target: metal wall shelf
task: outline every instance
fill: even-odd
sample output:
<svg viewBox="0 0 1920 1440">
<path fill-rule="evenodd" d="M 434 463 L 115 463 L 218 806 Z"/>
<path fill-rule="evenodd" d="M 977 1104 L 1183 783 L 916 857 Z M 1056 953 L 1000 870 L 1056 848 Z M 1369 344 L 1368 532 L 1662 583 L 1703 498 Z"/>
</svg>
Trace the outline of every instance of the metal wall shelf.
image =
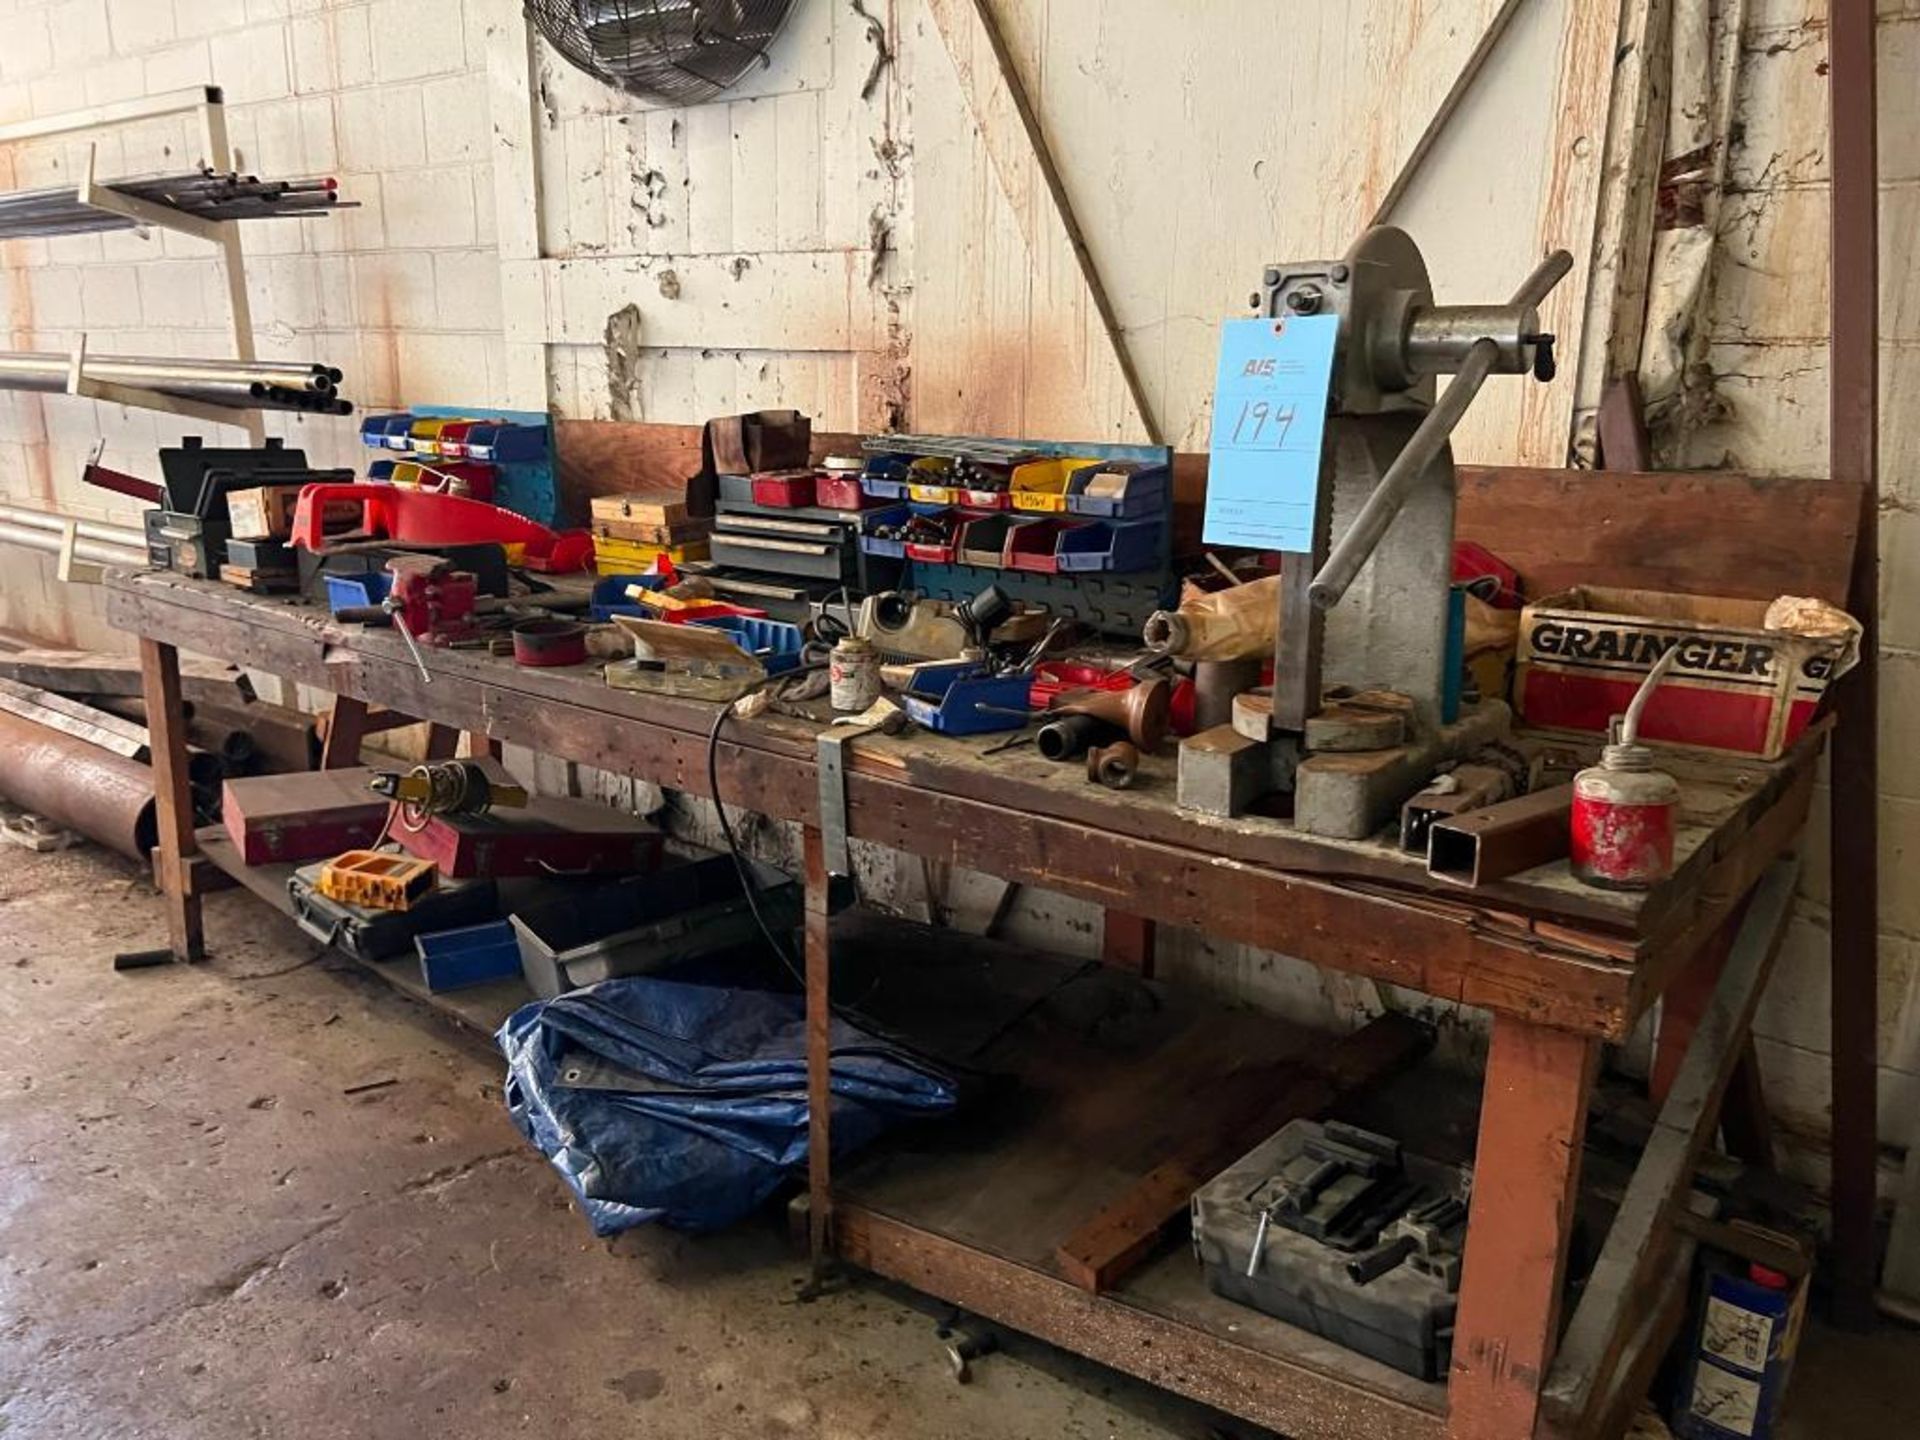
<svg viewBox="0 0 1920 1440">
<path fill-rule="evenodd" d="M 234 359 L 245 362 L 257 358 L 238 222 L 230 220 L 211 220 L 119 192 L 96 179 L 94 147 L 89 146 L 83 177 L 74 192 L 80 206 L 133 221 L 136 226 L 173 231 L 213 244 L 219 251 L 228 294 Z M 222 94 L 218 86 L 208 86 L 0 126 L 0 145 L 183 114 L 196 114 L 201 124 L 206 153 L 204 163 L 221 172 L 233 169 Z M 73 348 L 66 393 L 246 430 L 254 446 L 265 444 L 263 414 L 207 404 L 140 387 L 100 380 L 85 374 L 87 339 L 84 333 Z"/>
</svg>

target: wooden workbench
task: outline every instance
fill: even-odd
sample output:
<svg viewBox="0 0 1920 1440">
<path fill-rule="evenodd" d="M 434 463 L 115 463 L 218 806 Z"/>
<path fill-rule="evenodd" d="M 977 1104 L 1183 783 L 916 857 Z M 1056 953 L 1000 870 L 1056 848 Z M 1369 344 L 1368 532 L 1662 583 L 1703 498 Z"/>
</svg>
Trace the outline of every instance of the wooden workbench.
<svg viewBox="0 0 1920 1440">
<path fill-rule="evenodd" d="M 837 1192 L 827 1159 L 826 1029 L 831 940 L 815 776 L 817 725 L 771 715 L 730 724 L 717 754 L 721 794 L 730 802 L 804 827 L 807 878 L 806 973 L 814 1094 L 809 1209 L 816 1247 L 1296 1437 L 1451 1436 L 1474 1440 L 1592 1432 L 1642 1387 L 1659 1338 L 1647 1317 L 1675 1323 L 1677 1236 L 1667 1222 L 1733 1081 L 1728 1133 L 1765 1160 L 1764 1109 L 1745 1036 L 1792 888 L 1774 862 L 1791 847 L 1806 812 L 1819 736 L 1776 763 L 1688 770 L 1677 877 L 1645 897 L 1584 890 L 1553 865 L 1474 892 L 1443 887 L 1388 845 L 1307 838 L 1276 819 L 1213 820 L 1174 808 L 1171 760 L 1150 762 L 1139 789 L 1115 795 L 1029 755 L 980 756 L 992 738 L 870 737 L 852 749 L 847 781 L 850 836 L 1084 898 L 1121 915 L 1183 925 L 1493 1013 L 1465 1270 L 1449 1385 L 1422 1384 L 1254 1313 L 1214 1300 L 1163 1263 L 1098 1296 L 1072 1284 L 1046 1262 L 1061 1223 L 954 1209 L 951 1187 L 901 1182 L 899 1169 Z M 480 652 L 428 651 L 429 684 L 396 636 L 337 625 L 322 611 L 162 573 L 114 573 L 107 581 L 111 620 L 140 637 L 159 792 L 162 873 L 176 954 L 200 954 L 199 880 L 185 786 L 177 651 L 213 656 L 370 704 L 704 796 L 713 706 L 610 689 L 593 670 L 529 671 Z M 1588 1104 L 1602 1044 L 1621 1041 L 1664 994 L 1663 1122 L 1562 1345 L 1561 1294 Z M 1206 1124 L 1210 1079 L 1194 1071 L 1186 1080 L 1193 1126 Z M 1275 1051 L 1313 1044 L 1275 1023 Z M 1150 1163 L 1138 1153 L 1111 1157 L 1122 1171 Z"/>
</svg>

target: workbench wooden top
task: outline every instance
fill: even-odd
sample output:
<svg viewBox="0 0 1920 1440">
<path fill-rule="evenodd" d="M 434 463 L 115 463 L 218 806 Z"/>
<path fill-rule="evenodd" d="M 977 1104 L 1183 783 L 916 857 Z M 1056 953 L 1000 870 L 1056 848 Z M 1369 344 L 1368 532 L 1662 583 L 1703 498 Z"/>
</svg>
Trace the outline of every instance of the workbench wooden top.
<svg viewBox="0 0 1920 1440">
<path fill-rule="evenodd" d="M 848 753 L 848 816 L 850 836 L 984 870 L 1460 1001 L 1618 1039 L 1769 859 L 1790 847 L 1804 817 L 1821 736 L 1811 735 L 1779 762 L 1674 757 L 1683 792 L 1675 877 L 1647 894 L 1600 891 L 1574 881 L 1563 860 L 1475 890 L 1446 885 L 1385 837 L 1352 842 L 1307 835 L 1277 817 L 1214 818 L 1176 807 L 1173 754 L 1146 757 L 1137 785 L 1120 793 L 1086 782 L 1081 766 L 1048 762 L 1027 748 L 984 754 L 1003 734 L 961 738 L 913 732 L 861 738 Z M 482 651 L 426 649 L 427 683 L 399 636 L 338 623 L 322 608 L 159 571 L 109 574 L 109 615 L 118 626 L 192 651 L 702 796 L 715 704 L 611 688 L 596 665 L 531 670 Z M 718 763 L 724 799 L 783 820 L 817 823 L 816 720 L 772 713 L 728 721 Z"/>
</svg>

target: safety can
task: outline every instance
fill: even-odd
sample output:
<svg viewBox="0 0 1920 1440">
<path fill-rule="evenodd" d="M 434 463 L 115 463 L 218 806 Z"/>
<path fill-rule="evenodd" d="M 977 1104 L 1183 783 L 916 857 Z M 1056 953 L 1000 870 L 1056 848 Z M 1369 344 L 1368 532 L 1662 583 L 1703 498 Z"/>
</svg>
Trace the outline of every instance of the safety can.
<svg viewBox="0 0 1920 1440">
<path fill-rule="evenodd" d="M 843 638 L 834 646 L 829 659 L 829 694 L 832 710 L 841 713 L 860 713 L 879 700 L 881 687 L 879 652 L 865 639 L 850 635 Z"/>
</svg>

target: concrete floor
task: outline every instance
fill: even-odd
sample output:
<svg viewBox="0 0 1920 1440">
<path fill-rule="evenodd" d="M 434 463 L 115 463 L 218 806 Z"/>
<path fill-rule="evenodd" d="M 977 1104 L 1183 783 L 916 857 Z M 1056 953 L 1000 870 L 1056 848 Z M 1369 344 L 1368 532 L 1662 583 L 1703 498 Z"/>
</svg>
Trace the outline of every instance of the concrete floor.
<svg viewBox="0 0 1920 1440">
<path fill-rule="evenodd" d="M 801 1269 L 772 1224 L 700 1241 L 647 1229 L 610 1243 L 593 1240 L 559 1183 L 508 1126 L 488 1053 L 353 967 L 323 957 L 287 923 L 238 891 L 209 899 L 210 963 L 114 976 L 110 953 L 154 944 L 163 933 L 157 899 L 129 864 L 91 849 L 39 856 L 0 846 L 0 1434 L 5 1440 L 366 1437 L 645 1434 L 649 1439 L 814 1436 L 843 1440 L 1207 1437 L 1238 1433 L 1205 1412 L 1029 1341 L 984 1362 L 965 1388 L 946 1375 L 932 1333 L 933 1306 L 872 1284 L 799 1305 Z M 1920 1337 L 1888 1331 L 1859 1346 L 1815 1334 L 1798 1387 L 1794 1440 L 1911 1435 Z"/>
</svg>

